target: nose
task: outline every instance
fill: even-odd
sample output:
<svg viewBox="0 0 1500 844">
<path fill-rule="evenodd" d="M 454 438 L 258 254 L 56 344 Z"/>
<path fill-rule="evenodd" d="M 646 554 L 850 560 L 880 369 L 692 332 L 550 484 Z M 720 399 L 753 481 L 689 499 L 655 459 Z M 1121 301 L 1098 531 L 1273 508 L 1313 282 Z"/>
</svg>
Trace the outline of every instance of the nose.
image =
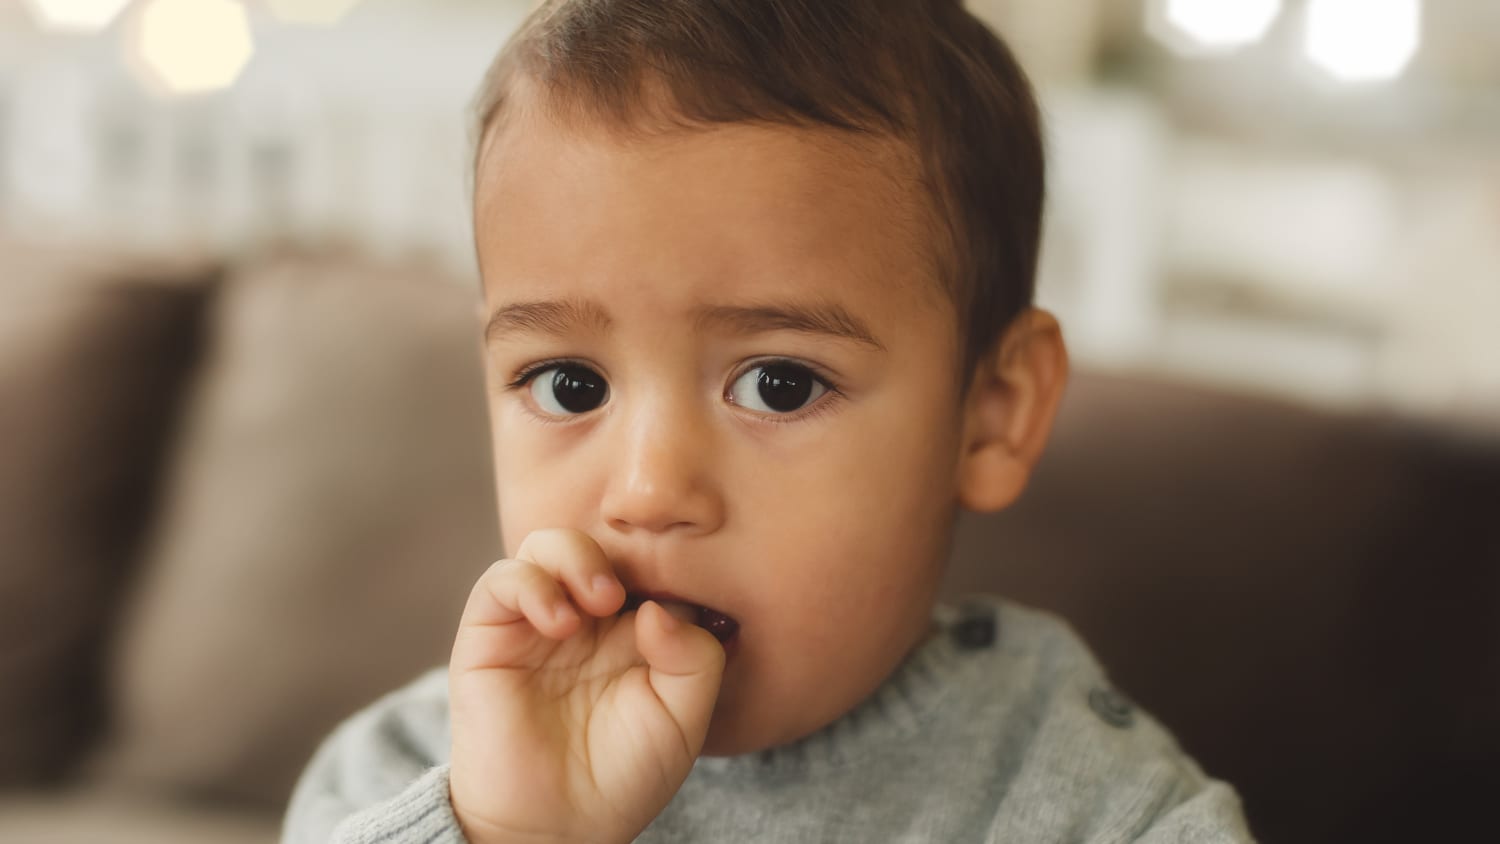
<svg viewBox="0 0 1500 844">
<path fill-rule="evenodd" d="M 601 505 L 603 519 L 610 529 L 623 533 L 645 532 L 654 534 L 676 532 L 692 535 L 712 533 L 724 523 L 725 504 L 712 469 L 712 435 L 704 421 L 687 409 L 661 406 L 622 416 L 619 439 L 615 439 L 612 472 Z"/>
</svg>

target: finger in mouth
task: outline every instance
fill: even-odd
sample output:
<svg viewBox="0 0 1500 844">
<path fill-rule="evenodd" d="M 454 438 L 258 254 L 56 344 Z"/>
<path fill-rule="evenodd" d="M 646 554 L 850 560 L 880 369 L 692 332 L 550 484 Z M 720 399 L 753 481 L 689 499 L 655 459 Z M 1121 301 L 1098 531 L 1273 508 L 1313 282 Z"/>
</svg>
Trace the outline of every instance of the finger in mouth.
<svg viewBox="0 0 1500 844">
<path fill-rule="evenodd" d="M 705 630 L 715 637 L 721 644 L 726 644 L 738 634 L 739 624 L 733 617 L 708 607 L 677 599 L 636 594 L 628 594 L 621 613 L 636 611 L 646 600 L 654 600 L 675 617 L 693 624 Z"/>
</svg>

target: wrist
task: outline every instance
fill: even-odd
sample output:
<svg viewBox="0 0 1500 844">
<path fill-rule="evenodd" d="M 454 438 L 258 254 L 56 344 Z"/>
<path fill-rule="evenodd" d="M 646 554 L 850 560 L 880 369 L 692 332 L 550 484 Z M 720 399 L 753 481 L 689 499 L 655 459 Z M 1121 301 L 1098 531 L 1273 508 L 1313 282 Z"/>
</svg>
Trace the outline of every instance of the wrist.
<svg viewBox="0 0 1500 844">
<path fill-rule="evenodd" d="M 467 844 L 600 844 L 605 839 L 585 837 L 577 834 L 539 829 L 528 829 L 509 824 L 499 823 L 465 811 L 454 803 L 453 815 Z M 628 844 L 628 838 L 619 844 Z"/>
</svg>

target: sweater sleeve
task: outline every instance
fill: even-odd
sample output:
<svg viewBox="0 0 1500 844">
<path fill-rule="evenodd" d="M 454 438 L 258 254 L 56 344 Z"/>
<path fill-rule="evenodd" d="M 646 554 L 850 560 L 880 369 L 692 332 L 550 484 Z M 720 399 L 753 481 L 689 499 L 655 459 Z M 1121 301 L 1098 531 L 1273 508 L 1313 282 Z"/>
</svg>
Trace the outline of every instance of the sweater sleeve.
<svg viewBox="0 0 1500 844">
<path fill-rule="evenodd" d="M 460 844 L 465 841 L 449 802 L 447 757 L 449 752 L 446 669 L 436 669 L 346 720 L 322 744 L 299 779 L 283 822 L 282 844 Z"/>
</svg>

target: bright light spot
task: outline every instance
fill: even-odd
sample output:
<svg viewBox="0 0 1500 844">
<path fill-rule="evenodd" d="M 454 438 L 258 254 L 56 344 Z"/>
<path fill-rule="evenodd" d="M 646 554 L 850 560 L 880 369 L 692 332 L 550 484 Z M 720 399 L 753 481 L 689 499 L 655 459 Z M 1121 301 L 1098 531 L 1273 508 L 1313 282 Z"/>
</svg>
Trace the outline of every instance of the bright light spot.
<svg viewBox="0 0 1500 844">
<path fill-rule="evenodd" d="M 1156 37 L 1178 52 L 1186 54 L 1227 52 L 1256 42 L 1263 38 L 1281 11 L 1283 0 L 1152 0 L 1148 27 Z"/>
<path fill-rule="evenodd" d="M 1347 82 L 1374 81 L 1393 79 L 1401 74 L 1414 56 L 1421 41 L 1421 0 L 1310 0 L 1307 9 L 1304 49 L 1308 58 L 1335 78 Z"/>
<path fill-rule="evenodd" d="M 313 25 L 330 25 L 336 23 L 361 1 L 359 0 L 267 0 L 271 13 L 282 22 L 287 23 Z"/>
<path fill-rule="evenodd" d="M 223 89 L 232 85 L 248 62 L 254 50 L 249 22 L 244 7 L 232 0 L 148 0 L 127 48 L 129 57 L 148 82 L 171 94 L 195 94 Z"/>
<path fill-rule="evenodd" d="M 101 30 L 110 24 L 131 0 L 26 0 L 26 4 L 38 24 L 43 28 L 84 32 Z"/>
</svg>

